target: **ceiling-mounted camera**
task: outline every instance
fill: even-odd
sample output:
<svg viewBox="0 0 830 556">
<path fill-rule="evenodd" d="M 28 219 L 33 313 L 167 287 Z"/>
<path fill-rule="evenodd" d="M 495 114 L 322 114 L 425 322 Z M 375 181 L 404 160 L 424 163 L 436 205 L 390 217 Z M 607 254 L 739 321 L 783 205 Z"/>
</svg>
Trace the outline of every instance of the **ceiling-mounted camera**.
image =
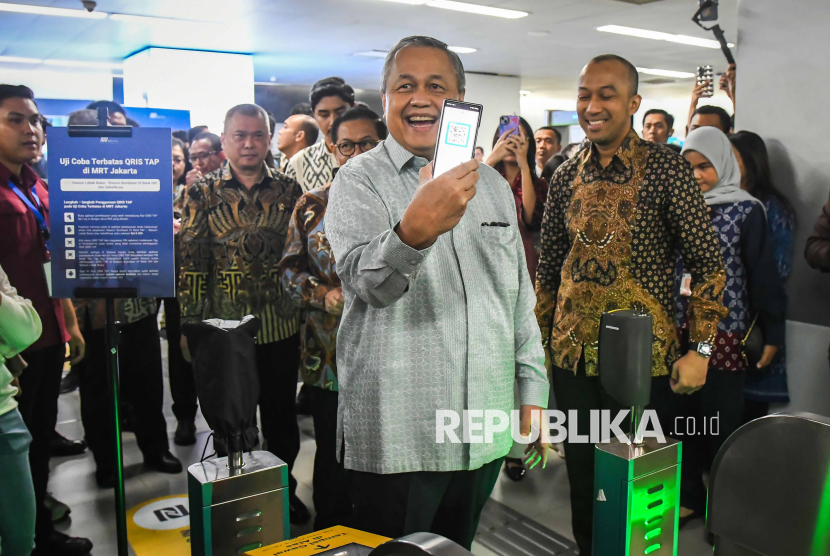
<svg viewBox="0 0 830 556">
<path fill-rule="evenodd" d="M 85 9 L 89 12 L 93 12 L 97 6 L 96 2 L 92 0 L 81 0 L 82 3 Z"/>
<path fill-rule="evenodd" d="M 727 59 L 729 64 L 735 64 L 735 60 L 729 48 L 723 32 L 718 23 L 710 27 L 706 27 L 700 22 L 705 21 L 716 21 L 718 18 L 718 0 L 699 0 L 699 8 L 691 19 L 700 27 L 708 31 L 712 31 L 720 45 L 722 51 Z"/>
</svg>

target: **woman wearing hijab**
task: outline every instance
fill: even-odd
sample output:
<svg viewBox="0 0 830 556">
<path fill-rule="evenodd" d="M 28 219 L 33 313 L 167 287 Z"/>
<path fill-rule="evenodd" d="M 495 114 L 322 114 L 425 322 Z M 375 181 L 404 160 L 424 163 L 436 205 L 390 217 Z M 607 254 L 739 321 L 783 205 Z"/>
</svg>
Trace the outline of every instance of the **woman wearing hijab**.
<svg viewBox="0 0 830 556">
<path fill-rule="evenodd" d="M 763 204 L 741 188 L 741 173 L 729 139 L 717 128 L 703 127 L 690 132 L 681 152 L 691 165 L 711 215 L 713 227 L 718 237 L 727 274 L 723 303 L 729 312 L 719 323 L 705 386 L 698 392 L 689 396 L 678 396 L 674 400 L 686 417 L 694 417 L 694 430 L 681 431 L 684 448 L 681 487 L 681 524 L 705 515 L 706 491 L 702 481 L 703 472 L 710 469 L 715 456 L 723 443 L 742 423 L 744 381 L 747 373 L 756 372 L 769 364 L 784 341 L 784 325 L 787 302 L 774 257 Z M 742 356 L 741 343 L 756 316 L 756 324 L 763 333 L 765 348 L 756 369 L 749 369 Z M 682 261 L 678 266 L 677 280 L 680 285 L 678 303 L 678 322 L 683 338 L 688 337 L 685 299 L 682 285 L 683 274 Z"/>
</svg>

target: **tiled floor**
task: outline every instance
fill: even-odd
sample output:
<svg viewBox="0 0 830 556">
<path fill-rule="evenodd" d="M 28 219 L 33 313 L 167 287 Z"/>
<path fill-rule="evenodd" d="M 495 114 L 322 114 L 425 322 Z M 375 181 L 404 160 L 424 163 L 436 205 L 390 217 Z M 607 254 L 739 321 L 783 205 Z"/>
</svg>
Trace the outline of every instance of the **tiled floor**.
<svg viewBox="0 0 830 556">
<path fill-rule="evenodd" d="M 71 519 L 58 526 L 69 534 L 89 537 L 95 545 L 93 556 L 113 556 L 117 553 L 114 514 L 113 490 L 99 490 L 95 483 L 93 457 L 88 453 L 74 458 L 53 458 L 50 490 L 56 498 L 69 505 L 72 510 Z M 564 461 L 553 455 L 546 469 L 534 469 L 519 483 L 512 482 L 502 473 L 492 496 L 510 508 L 567 538 L 572 540 L 567 477 Z M 152 498 L 187 492 L 186 474 L 166 475 L 148 471 L 142 468 L 142 458 L 133 434 L 124 433 L 124 447 L 126 500 L 128 508 Z M 294 472 L 299 483 L 298 496 L 311 508 L 312 463 L 315 449 L 311 418 L 301 418 L 301 448 Z M 210 431 L 200 413 L 197 418 L 197 446 L 182 448 L 172 443 L 176 422 L 171 410 L 168 384 L 165 376 L 165 399 L 164 410 L 171 442 L 171 449 L 186 466 L 198 461 Z M 58 431 L 70 438 L 81 438 L 84 432 L 79 419 L 79 399 L 77 391 L 60 397 Z M 680 535 L 679 556 L 703 556 L 713 551 L 705 542 L 702 521 L 695 521 L 685 528 Z M 477 556 L 498 556 L 481 545 L 474 542 L 473 551 Z M 311 532 L 310 524 L 302 527 L 291 527 L 294 536 Z"/>
</svg>

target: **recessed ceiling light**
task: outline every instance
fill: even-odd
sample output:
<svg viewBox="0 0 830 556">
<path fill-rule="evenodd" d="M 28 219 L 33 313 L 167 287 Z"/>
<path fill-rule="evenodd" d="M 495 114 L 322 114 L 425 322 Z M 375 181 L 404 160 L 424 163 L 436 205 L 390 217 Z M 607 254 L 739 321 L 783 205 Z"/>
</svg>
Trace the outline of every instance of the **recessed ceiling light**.
<svg viewBox="0 0 830 556">
<path fill-rule="evenodd" d="M 637 71 L 640 73 L 667 77 L 682 78 L 693 78 L 697 75 L 695 73 L 675 71 L 670 70 L 656 69 L 645 68 L 637 67 Z"/>
<path fill-rule="evenodd" d="M 383 1 L 414 5 L 420 5 L 482 15 L 486 15 L 510 19 L 515 19 L 529 16 L 528 12 L 498 8 L 450 0 L 385 0 Z"/>
<path fill-rule="evenodd" d="M 38 64 L 43 62 L 43 60 L 39 59 L 21 57 L 7 56 L 0 56 L 0 62 L 17 63 L 34 64 Z"/>
<path fill-rule="evenodd" d="M 678 43 L 715 49 L 720 49 L 719 41 L 684 35 L 678 35 L 649 30 L 613 25 L 609 25 L 596 28 L 598 31 L 637 37 L 642 38 Z M 730 48 L 736 45 L 728 43 Z"/>
<path fill-rule="evenodd" d="M 99 68 L 106 69 L 122 69 L 123 67 L 122 63 L 104 62 L 76 61 L 65 60 L 46 60 L 42 63 L 46 65 L 56 66 L 73 67 Z"/>
<path fill-rule="evenodd" d="M 450 46 L 448 46 L 448 49 L 459 54 L 466 54 L 473 53 L 477 51 L 477 49 L 468 47 Z"/>
<path fill-rule="evenodd" d="M 367 51 L 363 51 L 354 53 L 354 56 L 368 57 L 373 58 L 385 58 L 387 54 L 387 51 L 379 50 L 371 50 Z"/>
<path fill-rule="evenodd" d="M 69 17 L 95 19 L 104 19 L 109 15 L 105 12 L 96 12 L 98 11 L 89 12 L 85 10 L 71 9 L 42 6 L 37 6 L 22 4 L 0 3 L 0 11 L 41 15 L 45 15 Z"/>
<path fill-rule="evenodd" d="M 539 37 L 546 36 L 550 35 L 550 32 L 545 30 L 534 30 L 527 33 L 530 36 Z"/>
<path fill-rule="evenodd" d="M 528 90 L 521 90 L 519 91 L 521 96 L 527 96 L 531 94 L 532 92 Z"/>
<path fill-rule="evenodd" d="M 275 76 L 271 76 L 270 78 L 270 82 L 276 82 L 276 78 Z"/>
</svg>

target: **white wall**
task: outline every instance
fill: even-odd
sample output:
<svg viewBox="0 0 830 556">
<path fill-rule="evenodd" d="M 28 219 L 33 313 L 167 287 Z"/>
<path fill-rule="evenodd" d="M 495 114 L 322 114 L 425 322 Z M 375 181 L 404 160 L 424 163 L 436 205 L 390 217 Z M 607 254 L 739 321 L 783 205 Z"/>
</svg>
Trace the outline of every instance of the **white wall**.
<svg viewBox="0 0 830 556">
<path fill-rule="evenodd" d="M 827 356 L 830 338 L 830 277 L 808 268 L 803 256 L 805 243 L 830 189 L 830 167 L 827 163 L 827 143 L 822 129 L 830 119 L 830 107 L 826 93 L 830 80 L 830 59 L 826 54 L 828 46 L 827 30 L 830 26 L 830 3 L 825 0 L 752 0 L 739 3 L 737 66 L 736 128 L 755 131 L 766 140 L 776 185 L 786 194 L 796 209 L 798 224 L 794 247 L 793 269 L 788 282 L 789 305 L 787 335 L 788 377 L 792 400 L 787 410 L 805 410 L 830 416 L 830 373 Z"/>
<path fill-rule="evenodd" d="M 226 111 L 237 104 L 254 102 L 254 76 L 252 56 L 248 55 L 158 48 L 149 48 L 127 58 L 124 63 L 124 105 L 131 106 L 190 110 L 192 125 L 207 125 L 212 131 L 221 130 Z"/>
<path fill-rule="evenodd" d="M 483 75 L 467 73 L 466 78 L 467 82 L 466 89 L 465 101 L 475 103 L 482 104 L 484 108 L 476 145 L 483 147 L 486 153 L 491 150 L 493 136 L 498 128 L 500 115 L 520 115 L 520 79 L 516 77 L 510 77 Z"/>
<path fill-rule="evenodd" d="M 24 84 L 33 90 L 36 98 L 71 100 L 112 100 L 113 92 L 113 79 L 110 73 L 100 73 L 46 70 L 34 69 L 19 69 L 3 67 L 0 73 L 2 82 L 12 84 Z"/>
</svg>

